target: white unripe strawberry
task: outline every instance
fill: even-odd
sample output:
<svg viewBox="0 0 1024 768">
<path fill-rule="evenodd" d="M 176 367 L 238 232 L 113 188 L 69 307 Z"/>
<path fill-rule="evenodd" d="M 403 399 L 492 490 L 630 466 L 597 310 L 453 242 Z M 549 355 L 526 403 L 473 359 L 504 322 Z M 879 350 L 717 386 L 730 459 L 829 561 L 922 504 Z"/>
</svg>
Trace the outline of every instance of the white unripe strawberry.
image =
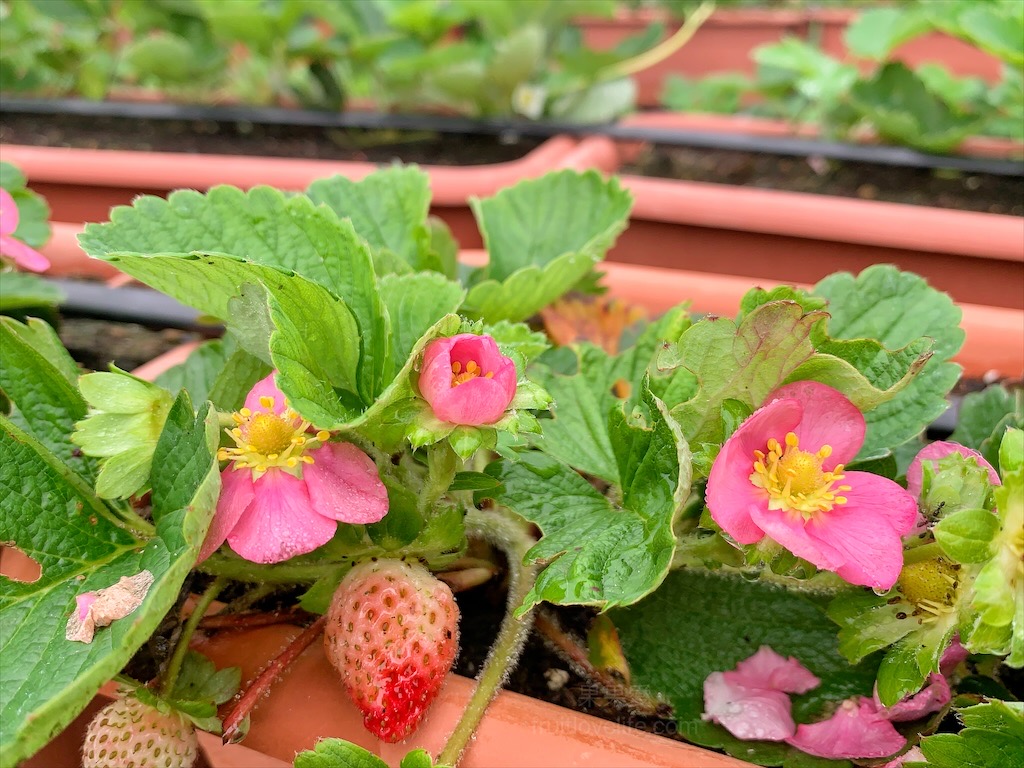
<svg viewBox="0 0 1024 768">
<path fill-rule="evenodd" d="M 165 714 L 132 696 L 112 701 L 98 712 L 88 726 L 82 749 L 82 768 L 192 768 L 198 756 L 198 742 L 193 724 L 176 712 Z"/>
</svg>

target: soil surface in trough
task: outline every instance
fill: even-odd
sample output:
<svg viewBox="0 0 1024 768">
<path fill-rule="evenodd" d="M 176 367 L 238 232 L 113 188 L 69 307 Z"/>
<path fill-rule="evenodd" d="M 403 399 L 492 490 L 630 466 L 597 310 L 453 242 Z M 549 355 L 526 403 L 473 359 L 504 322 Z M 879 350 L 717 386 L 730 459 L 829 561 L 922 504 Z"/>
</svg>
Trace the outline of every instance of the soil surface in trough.
<svg viewBox="0 0 1024 768">
<path fill-rule="evenodd" d="M 512 161 L 522 157 L 541 143 L 541 139 L 520 136 L 502 137 L 467 135 L 440 136 L 429 132 L 373 131 L 361 129 L 339 129 L 303 126 L 282 126 L 229 122 L 178 120 L 141 120 L 122 118 L 88 118 L 66 115 L 33 115 L 0 113 L 0 142 L 39 146 L 283 157 L 385 163 L 396 161 L 447 166 L 475 165 Z"/>
<path fill-rule="evenodd" d="M 938 207 L 960 210 L 1024 216 L 1024 178 L 893 166 L 724 150 L 659 146 L 647 148 L 636 162 L 622 168 L 621 172 L 654 177 L 734 185 Z"/>
</svg>

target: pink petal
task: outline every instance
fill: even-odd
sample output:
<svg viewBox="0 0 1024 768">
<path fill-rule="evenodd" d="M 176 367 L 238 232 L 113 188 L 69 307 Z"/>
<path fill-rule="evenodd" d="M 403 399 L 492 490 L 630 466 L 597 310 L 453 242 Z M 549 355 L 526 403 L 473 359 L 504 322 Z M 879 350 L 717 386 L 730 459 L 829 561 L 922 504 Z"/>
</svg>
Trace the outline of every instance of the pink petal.
<svg viewBox="0 0 1024 768">
<path fill-rule="evenodd" d="M 858 408 L 838 390 L 815 381 L 800 381 L 782 386 L 770 395 L 767 401 L 778 398 L 795 398 L 803 407 L 803 415 L 798 426 L 792 430 L 798 436 L 801 449 L 814 452 L 827 444 L 832 448 L 832 453 L 823 463 L 823 468 L 828 471 L 838 464 L 846 464 L 854 458 L 863 443 L 866 428 L 864 416 Z"/>
<path fill-rule="evenodd" d="M 826 720 L 808 725 L 798 725 L 795 736 L 786 739 L 787 743 L 811 755 L 834 759 L 882 758 L 894 754 L 905 746 L 907 740 L 896 731 L 892 723 L 880 715 L 873 701 L 865 697 L 843 701 L 833 716 Z"/>
<path fill-rule="evenodd" d="M 752 510 L 752 518 L 755 524 L 760 527 L 769 538 L 782 546 L 790 552 L 822 569 L 835 571 L 845 563 L 846 557 L 829 540 L 811 535 L 808 529 L 809 524 L 799 512 L 789 512 L 764 508 Z M 824 516 L 833 513 L 819 513 Z"/>
<path fill-rule="evenodd" d="M 492 424 L 501 418 L 515 394 L 517 377 L 514 362 L 501 354 L 493 337 L 470 334 L 461 334 L 449 338 L 438 339 L 430 343 L 426 349 L 419 379 L 419 391 L 438 419 L 449 423 L 473 426 Z M 452 364 L 457 362 L 464 367 L 469 361 L 477 362 L 482 370 L 493 374 L 492 378 L 478 377 L 452 387 Z"/>
<path fill-rule="evenodd" d="M 0 236 L 0 254 L 7 256 L 13 260 L 16 265 L 26 270 L 36 272 L 42 272 L 50 268 L 50 262 L 45 256 L 27 245 L 6 234 Z"/>
<path fill-rule="evenodd" d="M 807 532 L 822 547 L 828 547 L 840 553 L 844 562 L 833 570 L 848 583 L 888 590 L 896 582 L 903 565 L 902 537 L 913 527 L 917 511 L 916 501 L 895 482 L 870 473 L 849 472 L 842 482 L 851 486 L 851 490 L 842 492 L 848 503 L 835 506 L 832 511 L 821 513 L 807 523 Z"/>
<path fill-rule="evenodd" d="M 18 208 L 11 194 L 4 188 L 0 186 L 0 235 L 4 236 L 9 235 L 16 231 L 19 221 L 19 213 Z"/>
<path fill-rule="evenodd" d="M 387 491 L 380 479 L 378 469 L 372 460 L 355 445 L 348 443 L 328 443 L 311 453 L 314 463 L 303 468 L 303 476 L 313 508 L 321 515 L 334 520 L 357 524 L 377 522 L 385 516 L 389 507 Z"/>
<path fill-rule="evenodd" d="M 791 399 L 775 401 L 753 413 L 724 444 L 712 467 L 707 485 L 706 498 L 707 505 L 714 521 L 735 540 L 741 544 L 752 544 L 764 537 L 764 530 L 755 523 L 754 516 L 758 511 L 767 509 L 767 494 L 750 482 L 756 450 L 766 452 L 769 438 L 784 439 L 786 433 L 793 430 L 799 422 L 801 411 L 799 403 Z"/>
<path fill-rule="evenodd" d="M 929 714 L 939 711 L 949 703 L 951 696 L 951 690 L 948 682 L 942 674 L 934 673 L 929 676 L 924 687 L 917 693 L 907 697 L 889 707 L 884 707 L 878 697 L 876 685 L 874 697 L 874 702 L 882 717 L 895 722 L 900 722 L 917 720 Z"/>
<path fill-rule="evenodd" d="M 772 689 L 788 693 L 802 694 L 820 685 L 820 680 L 797 660 L 793 657 L 786 658 L 777 653 L 771 647 L 764 645 L 755 654 L 737 664 L 735 671 L 725 673 L 731 682 L 752 688 Z"/>
<path fill-rule="evenodd" d="M 748 740 L 754 739 L 772 741 L 782 741 L 794 735 L 796 727 L 791 715 L 791 703 L 788 696 L 780 691 L 750 688 L 730 681 L 727 673 L 715 672 L 707 677 L 704 684 L 705 719 L 721 724 L 735 737 Z"/>
<path fill-rule="evenodd" d="M 221 472 L 221 489 L 215 514 L 201 548 L 197 562 L 202 563 L 223 544 L 253 500 L 254 494 L 251 471 L 247 469 L 234 470 L 234 463 Z"/>
<path fill-rule="evenodd" d="M 243 558 L 258 563 L 276 563 L 311 551 L 331 540 L 337 528 L 337 522 L 317 513 L 311 505 L 305 482 L 284 471 L 272 468 L 253 484 L 254 497 L 251 504 L 228 536 L 228 542 L 233 550 Z"/>
<path fill-rule="evenodd" d="M 84 621 L 88 615 L 89 609 L 97 599 L 98 595 L 96 591 L 91 591 L 76 596 L 76 606 L 79 620 Z"/>
<path fill-rule="evenodd" d="M 979 452 L 957 443 L 946 441 L 937 441 L 927 445 L 919 451 L 910 465 L 907 472 L 907 490 L 915 499 L 919 498 L 922 487 L 923 477 L 922 465 L 925 460 L 932 463 L 933 468 L 938 460 L 954 453 L 958 453 L 967 458 L 976 458 L 979 467 L 987 468 L 989 480 L 994 485 L 1000 485 L 1001 481 L 996 471 L 984 458 Z"/>
<path fill-rule="evenodd" d="M 273 371 L 268 376 L 256 383 L 250 391 L 245 400 L 244 406 L 253 412 L 264 412 L 268 410 L 259 402 L 262 397 L 271 397 L 274 401 L 272 412 L 279 415 L 286 410 L 287 405 L 285 396 L 277 386 L 274 377 L 278 371 Z"/>
<path fill-rule="evenodd" d="M 960 664 L 968 658 L 969 652 L 960 642 L 959 635 L 955 635 L 941 657 L 940 664 L 940 671 L 942 675 L 947 676 L 951 675 Z"/>
</svg>

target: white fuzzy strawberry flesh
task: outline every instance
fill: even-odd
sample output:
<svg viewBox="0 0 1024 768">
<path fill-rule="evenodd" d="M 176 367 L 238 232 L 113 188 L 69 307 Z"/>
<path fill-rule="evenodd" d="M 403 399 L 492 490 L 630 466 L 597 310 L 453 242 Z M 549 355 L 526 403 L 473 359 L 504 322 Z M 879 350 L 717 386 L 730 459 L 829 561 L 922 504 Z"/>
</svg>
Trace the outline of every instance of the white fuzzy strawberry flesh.
<svg viewBox="0 0 1024 768">
<path fill-rule="evenodd" d="M 112 702 L 98 712 L 88 726 L 82 750 L 82 768 L 192 768 L 198 756 L 198 742 L 193 725 L 176 713 L 164 714 L 134 697 L 130 696 Z"/>
<path fill-rule="evenodd" d="M 325 652 L 341 676 L 348 695 L 364 714 L 364 726 L 384 741 L 395 742 L 405 739 L 415 730 L 439 690 L 456 657 L 458 644 L 458 610 L 451 589 L 422 566 L 397 560 L 380 560 L 361 563 L 348 573 L 335 593 L 328 613 L 325 634 Z"/>
</svg>

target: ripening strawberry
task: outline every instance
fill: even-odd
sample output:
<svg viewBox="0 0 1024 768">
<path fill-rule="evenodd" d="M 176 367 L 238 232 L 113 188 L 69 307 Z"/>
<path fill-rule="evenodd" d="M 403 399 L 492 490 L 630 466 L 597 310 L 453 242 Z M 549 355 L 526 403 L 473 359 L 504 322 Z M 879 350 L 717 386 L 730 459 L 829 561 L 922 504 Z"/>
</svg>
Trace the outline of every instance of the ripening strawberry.
<svg viewBox="0 0 1024 768">
<path fill-rule="evenodd" d="M 361 563 L 348 573 L 335 593 L 327 615 L 325 653 L 341 676 L 348 695 L 363 713 L 365 727 L 384 741 L 395 742 L 405 739 L 415 730 L 441 686 L 455 659 L 458 642 L 458 611 L 451 589 L 422 566 L 397 560 L 380 560 Z"/>
<path fill-rule="evenodd" d="M 82 749 L 82 768 L 192 768 L 198 756 L 198 742 L 193 724 L 177 713 L 164 714 L 131 695 L 112 702 L 97 712 L 87 729 Z"/>
</svg>

